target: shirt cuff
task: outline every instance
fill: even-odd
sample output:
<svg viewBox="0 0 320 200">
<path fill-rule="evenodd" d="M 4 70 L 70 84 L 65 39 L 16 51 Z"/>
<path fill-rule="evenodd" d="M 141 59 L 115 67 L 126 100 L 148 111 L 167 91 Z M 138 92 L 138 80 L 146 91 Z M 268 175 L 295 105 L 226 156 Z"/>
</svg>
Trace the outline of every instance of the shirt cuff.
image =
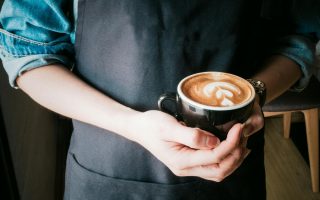
<svg viewBox="0 0 320 200">
<path fill-rule="evenodd" d="M 8 75 L 10 85 L 15 88 L 18 89 L 18 87 L 16 83 L 16 79 L 23 74 L 23 73 L 32 69 L 48 65 L 53 64 L 59 63 L 69 67 L 72 68 L 73 64 L 73 62 L 65 56 L 52 54 L 40 54 L 38 55 L 33 55 L 16 58 L 17 57 L 10 57 L 6 56 L 4 60 L 3 56 L 2 59 L 3 66 Z M 3 50 L 4 49 L 0 50 L 0 54 L 4 54 Z"/>
<path fill-rule="evenodd" d="M 62 37 L 54 41 L 47 43 L 36 41 L 26 38 L 20 36 L 6 31 L 7 30 L 0 29 L 0 57 L 2 61 L 4 67 L 9 77 L 10 85 L 13 87 L 18 88 L 15 81 L 17 77 L 21 75 L 25 72 L 32 69 L 39 67 L 45 66 L 50 64 L 59 63 L 71 68 L 73 66 L 74 58 L 74 50 L 73 46 L 68 39 L 65 38 L 69 36 Z"/>
<path fill-rule="evenodd" d="M 278 47 L 271 53 L 275 54 L 279 54 L 287 57 L 296 62 L 300 67 L 302 73 L 302 77 L 299 80 L 291 89 L 291 90 L 299 92 L 301 91 L 307 86 L 312 75 L 314 70 L 313 71 L 315 60 L 315 44 L 307 38 L 303 36 L 296 35 L 292 35 L 284 38 L 279 42 Z"/>
</svg>

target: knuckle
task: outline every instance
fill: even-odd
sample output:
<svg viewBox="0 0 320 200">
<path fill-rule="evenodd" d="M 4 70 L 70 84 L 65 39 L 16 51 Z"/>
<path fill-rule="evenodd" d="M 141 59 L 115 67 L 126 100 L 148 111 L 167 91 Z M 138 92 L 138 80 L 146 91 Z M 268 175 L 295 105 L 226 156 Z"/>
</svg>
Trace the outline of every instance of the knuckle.
<svg viewBox="0 0 320 200">
<path fill-rule="evenodd" d="M 230 171 L 232 169 L 238 168 L 237 167 L 240 163 L 242 159 L 242 157 L 240 156 L 238 157 L 233 157 L 230 161 L 229 167 Z"/>
<path fill-rule="evenodd" d="M 238 148 L 234 150 L 233 155 L 234 159 L 236 160 L 240 160 L 244 151 L 242 148 Z"/>
<path fill-rule="evenodd" d="M 221 182 L 226 177 L 226 173 L 225 170 L 221 170 L 223 169 L 216 171 L 215 176 L 214 174 L 213 180 L 214 178 L 216 182 Z"/>
<path fill-rule="evenodd" d="M 216 177 L 214 178 L 215 182 L 221 182 L 225 179 L 224 178 L 219 176 L 220 177 Z"/>
<path fill-rule="evenodd" d="M 261 130 L 259 129 L 263 128 L 264 124 L 264 118 L 261 116 L 257 116 L 255 120 L 256 124 L 257 130 Z"/>
<path fill-rule="evenodd" d="M 221 163 L 223 160 L 224 159 L 220 156 L 217 156 L 214 160 L 215 163 Z"/>
<path fill-rule="evenodd" d="M 200 142 L 200 133 L 198 129 L 193 129 L 193 130 L 190 135 L 189 140 L 190 144 L 195 145 L 199 144 Z"/>
<path fill-rule="evenodd" d="M 214 179 L 217 181 L 214 181 L 219 183 L 222 182 L 222 179 L 215 178 L 217 179 Z"/>
<path fill-rule="evenodd" d="M 213 162 L 216 163 L 221 163 L 222 162 L 224 158 L 223 159 L 222 155 L 217 155 L 216 151 L 213 151 L 214 155 L 213 156 Z"/>
<path fill-rule="evenodd" d="M 226 171 L 222 171 L 219 175 L 218 178 L 221 180 L 223 180 L 225 177 L 226 179 L 227 173 Z"/>
</svg>

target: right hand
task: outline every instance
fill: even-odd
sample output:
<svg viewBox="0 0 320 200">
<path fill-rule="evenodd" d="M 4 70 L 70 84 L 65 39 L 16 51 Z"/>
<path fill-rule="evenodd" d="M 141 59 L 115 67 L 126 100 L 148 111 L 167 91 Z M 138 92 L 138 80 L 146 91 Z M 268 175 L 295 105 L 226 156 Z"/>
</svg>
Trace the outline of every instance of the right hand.
<svg viewBox="0 0 320 200">
<path fill-rule="evenodd" d="M 229 132 L 227 139 L 218 145 L 218 139 L 209 133 L 198 129 L 185 127 L 181 124 L 173 117 L 165 113 L 158 111 L 139 112 L 131 109 L 115 101 L 81 80 L 61 65 L 49 65 L 44 67 L 34 69 L 25 73 L 17 80 L 19 87 L 28 94 L 40 104 L 62 115 L 111 131 L 141 144 L 178 176 L 196 176 L 211 180 L 219 181 L 224 178 L 239 166 L 243 159 L 243 149 L 239 147 L 241 129 L 239 124 L 234 126 Z M 78 101 L 72 101 L 75 97 Z M 46 93 L 49 89 L 50 93 Z"/>
<path fill-rule="evenodd" d="M 210 133 L 200 129 L 187 127 L 178 122 L 174 117 L 162 112 L 153 110 L 137 114 L 131 122 L 130 126 L 132 131 L 133 140 L 139 143 L 161 161 L 177 176 L 195 176 L 219 182 L 229 175 L 238 168 L 248 153 L 245 147 L 242 146 L 240 141 L 242 128 L 240 124 L 234 125 L 230 130 L 226 139 L 220 143 L 219 139 Z"/>
</svg>

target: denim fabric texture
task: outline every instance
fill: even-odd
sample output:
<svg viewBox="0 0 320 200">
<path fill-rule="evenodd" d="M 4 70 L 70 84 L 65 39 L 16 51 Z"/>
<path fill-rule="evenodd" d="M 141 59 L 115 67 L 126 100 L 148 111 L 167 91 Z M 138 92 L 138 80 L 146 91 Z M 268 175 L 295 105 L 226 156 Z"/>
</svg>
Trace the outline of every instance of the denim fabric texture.
<svg viewBox="0 0 320 200">
<path fill-rule="evenodd" d="M 0 54 L 4 67 L 8 74 L 11 86 L 16 87 L 15 81 L 22 73 L 31 69 L 54 63 L 60 63 L 71 68 L 74 61 L 74 49 L 73 45 L 75 40 L 75 23 L 77 15 L 77 0 L 73 0 L 73 6 L 68 4 L 72 1 L 62 0 L 35 0 L 31 1 L 13 0 L 6 0 L 3 5 L 0 15 L 0 21 L 2 28 L 0 31 Z M 286 56 L 293 60 L 300 65 L 303 75 L 299 82 L 294 89 L 301 90 L 308 84 L 309 79 L 312 74 L 314 60 L 315 42 L 300 34 L 311 33 L 319 37 L 320 32 L 319 23 L 314 23 L 313 16 L 309 14 L 305 16 L 301 5 L 292 17 L 296 18 L 297 24 L 297 35 L 291 35 L 282 39 L 279 43 L 279 47 L 274 50 L 274 53 Z"/>
<path fill-rule="evenodd" d="M 292 35 L 294 36 L 289 36 L 282 38 L 279 42 L 278 48 L 277 48 L 273 51 L 275 54 L 279 54 L 285 56 L 286 56 L 294 61 L 298 64 L 299 64 L 302 72 L 302 76 L 297 84 L 294 85 L 291 89 L 298 92 L 301 91 L 307 86 L 311 76 L 312 76 L 314 70 L 313 70 L 315 59 L 315 47 L 313 43 L 312 43 L 304 37 L 297 35 Z"/>
<path fill-rule="evenodd" d="M 31 69 L 55 63 L 60 63 L 71 69 L 74 61 L 74 42 L 75 28 L 74 23 L 75 19 L 73 13 L 72 4 L 71 0 L 71 7 L 69 1 L 61 0 L 39 0 L 27 1 L 17 0 L 11 1 L 5 1 L 2 7 L 0 15 L 0 21 L 2 28 L 0 31 L 0 55 L 5 69 L 8 74 L 11 86 L 16 87 L 15 79 L 23 73 Z M 73 6 L 76 7 L 76 1 Z"/>
</svg>

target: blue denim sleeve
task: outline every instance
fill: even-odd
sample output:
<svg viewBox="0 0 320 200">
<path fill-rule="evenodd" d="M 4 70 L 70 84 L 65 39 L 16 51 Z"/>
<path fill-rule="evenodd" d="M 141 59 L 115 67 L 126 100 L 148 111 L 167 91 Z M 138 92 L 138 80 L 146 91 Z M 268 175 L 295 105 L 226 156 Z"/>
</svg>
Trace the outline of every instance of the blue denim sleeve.
<svg viewBox="0 0 320 200">
<path fill-rule="evenodd" d="M 315 59 L 315 43 L 311 41 L 306 37 L 299 35 L 292 35 L 282 38 L 279 42 L 277 48 L 276 47 L 272 53 L 277 54 L 279 54 L 287 57 L 296 62 L 300 67 L 302 73 L 302 77 L 300 79 L 291 89 L 295 91 L 302 91 L 308 84 L 311 76 L 312 76 L 314 69 L 313 71 Z"/>
<path fill-rule="evenodd" d="M 31 1 L 13 0 L 6 0 L 3 5 L 0 14 L 0 21 L 2 28 L 0 31 L 0 57 L 3 63 L 4 68 L 8 74 L 10 83 L 13 87 L 17 87 L 15 81 L 18 76 L 31 69 L 55 63 L 60 63 L 70 68 L 73 66 L 74 54 L 74 49 L 73 45 L 75 28 L 73 22 L 72 1 L 62 0 L 35 0 Z"/>
<path fill-rule="evenodd" d="M 320 1 L 316 0 L 310 1 L 304 1 L 292 0 L 292 6 L 286 6 L 290 8 L 290 17 L 293 28 L 293 34 L 280 39 L 274 51 L 274 53 L 280 54 L 286 56 L 294 61 L 299 64 L 301 68 L 302 76 L 298 83 L 294 85 L 293 90 L 297 91 L 301 91 L 307 86 L 311 76 L 314 73 L 316 56 L 315 57 L 316 48 L 316 44 L 320 38 Z"/>
</svg>

